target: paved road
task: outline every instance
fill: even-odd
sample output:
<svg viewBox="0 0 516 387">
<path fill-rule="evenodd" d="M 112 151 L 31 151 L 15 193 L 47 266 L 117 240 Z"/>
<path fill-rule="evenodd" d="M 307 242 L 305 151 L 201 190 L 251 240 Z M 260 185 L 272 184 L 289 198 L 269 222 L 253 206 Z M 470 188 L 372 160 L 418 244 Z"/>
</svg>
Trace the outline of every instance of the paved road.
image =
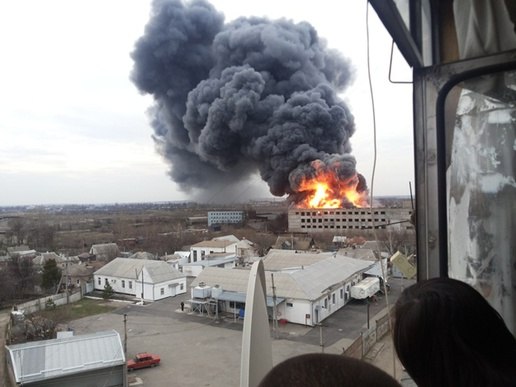
<svg viewBox="0 0 516 387">
<path fill-rule="evenodd" d="M 131 304 L 125 304 L 113 312 L 76 320 L 70 324 L 77 334 L 112 329 L 116 329 L 124 338 L 123 315 L 127 313 L 128 347 L 128 355 L 132 356 L 138 352 L 146 351 L 158 353 L 162 358 L 161 367 L 136 371 L 129 374 L 132 385 L 153 386 L 239 386 L 240 355 L 243 323 L 230 318 L 219 321 L 192 313 L 181 312 L 180 303 L 190 297 L 186 294 L 143 306 Z M 323 331 L 324 351 L 328 353 L 340 353 L 366 328 L 367 305 L 354 301 L 323 321 Z M 320 351 L 320 329 L 291 324 L 280 327 L 279 338 L 273 341 L 273 363 L 275 364 L 287 358 L 300 354 Z M 378 297 L 378 303 L 369 305 L 371 319 L 385 307 L 383 297 Z M 394 301 L 399 293 L 401 284 L 393 280 L 390 298 Z"/>
</svg>

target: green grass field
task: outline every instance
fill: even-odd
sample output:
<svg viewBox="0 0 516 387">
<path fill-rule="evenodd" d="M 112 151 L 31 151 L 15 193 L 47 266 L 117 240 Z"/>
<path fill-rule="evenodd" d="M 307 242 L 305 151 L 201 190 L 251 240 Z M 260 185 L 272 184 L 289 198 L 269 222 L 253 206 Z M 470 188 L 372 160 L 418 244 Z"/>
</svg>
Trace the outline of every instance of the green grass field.
<svg viewBox="0 0 516 387">
<path fill-rule="evenodd" d="M 107 301 L 103 300 L 97 300 L 85 298 L 77 302 L 57 307 L 54 309 L 49 309 L 39 312 L 42 316 L 50 319 L 58 323 L 64 323 L 84 317 L 108 312 L 113 310 L 118 307 Z"/>
</svg>

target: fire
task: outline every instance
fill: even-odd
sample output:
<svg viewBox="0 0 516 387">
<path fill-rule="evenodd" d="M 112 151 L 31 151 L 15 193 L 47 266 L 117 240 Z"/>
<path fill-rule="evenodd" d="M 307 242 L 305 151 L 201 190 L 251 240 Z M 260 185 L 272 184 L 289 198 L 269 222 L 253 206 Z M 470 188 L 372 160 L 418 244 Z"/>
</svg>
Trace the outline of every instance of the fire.
<svg viewBox="0 0 516 387">
<path fill-rule="evenodd" d="M 297 206 L 303 208 L 338 208 L 342 207 L 347 203 L 357 207 L 363 207 L 367 206 L 367 192 L 357 192 L 358 179 L 357 176 L 344 180 L 339 180 L 335 174 L 330 172 L 321 172 L 315 178 L 309 179 L 303 179 L 299 187 L 298 192 L 306 194 L 303 200 L 297 203 Z"/>
</svg>

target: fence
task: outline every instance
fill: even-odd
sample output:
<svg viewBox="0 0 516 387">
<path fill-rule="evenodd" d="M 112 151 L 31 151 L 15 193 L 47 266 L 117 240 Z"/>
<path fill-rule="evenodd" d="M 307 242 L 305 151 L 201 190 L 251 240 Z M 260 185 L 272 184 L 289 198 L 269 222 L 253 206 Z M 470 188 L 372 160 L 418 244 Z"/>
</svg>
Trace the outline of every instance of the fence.
<svg viewBox="0 0 516 387">
<path fill-rule="evenodd" d="M 17 305 L 18 310 L 23 311 L 26 315 L 29 314 L 46 309 L 47 305 L 52 305 L 59 306 L 79 301 L 83 297 L 80 291 L 68 295 L 68 301 L 67 298 L 67 294 L 63 293 L 58 294 L 44 297 Z"/>
<path fill-rule="evenodd" d="M 367 330 L 363 332 L 352 342 L 350 346 L 343 351 L 343 355 L 360 359 L 364 358 L 371 348 L 389 332 L 389 315 L 388 313 L 376 320 L 374 326 Z"/>
</svg>

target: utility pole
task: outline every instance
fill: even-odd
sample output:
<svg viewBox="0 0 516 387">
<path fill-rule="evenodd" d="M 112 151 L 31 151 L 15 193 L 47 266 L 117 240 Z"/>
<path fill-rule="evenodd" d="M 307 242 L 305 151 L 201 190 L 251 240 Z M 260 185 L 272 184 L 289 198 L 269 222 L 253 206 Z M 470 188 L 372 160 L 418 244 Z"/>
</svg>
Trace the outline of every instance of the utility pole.
<svg viewBox="0 0 516 387">
<path fill-rule="evenodd" d="M 124 349 L 124 354 L 127 358 L 127 314 L 124 314 Z"/>
<path fill-rule="evenodd" d="M 127 367 L 127 314 L 124 314 L 124 353 L 125 363 L 123 369 L 123 387 L 127 387 L 128 386 L 128 382 L 127 373 L 128 372 Z"/>
<path fill-rule="evenodd" d="M 68 259 L 67 257 L 65 261 L 66 279 L 65 283 L 66 299 L 66 303 L 69 304 L 69 291 L 68 284 L 69 280 L 68 267 Z"/>
<path fill-rule="evenodd" d="M 277 339 L 277 331 L 278 325 L 277 327 L 278 322 L 277 315 L 277 308 L 276 303 L 277 301 L 275 289 L 274 278 L 273 273 L 271 273 L 271 279 L 273 295 L 273 325 L 272 323 L 273 329 L 273 337 Z"/>
<path fill-rule="evenodd" d="M 143 306 L 144 300 L 144 279 L 143 268 L 142 266 L 141 275 L 141 302 Z"/>
</svg>

